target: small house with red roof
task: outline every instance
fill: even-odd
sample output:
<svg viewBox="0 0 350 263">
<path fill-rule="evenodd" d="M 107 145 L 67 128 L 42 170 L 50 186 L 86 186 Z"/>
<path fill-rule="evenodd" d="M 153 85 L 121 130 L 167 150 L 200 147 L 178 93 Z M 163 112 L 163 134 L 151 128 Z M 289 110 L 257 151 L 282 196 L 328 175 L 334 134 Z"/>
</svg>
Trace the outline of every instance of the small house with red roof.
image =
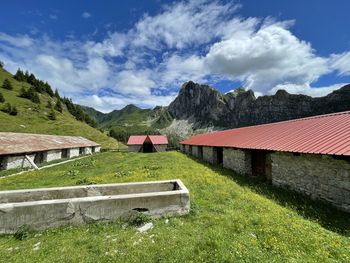
<svg viewBox="0 0 350 263">
<path fill-rule="evenodd" d="M 127 143 L 129 152 L 159 152 L 166 151 L 168 143 L 168 141 L 167 136 L 163 135 L 134 135 L 129 137 L 129 139 Z"/>
</svg>

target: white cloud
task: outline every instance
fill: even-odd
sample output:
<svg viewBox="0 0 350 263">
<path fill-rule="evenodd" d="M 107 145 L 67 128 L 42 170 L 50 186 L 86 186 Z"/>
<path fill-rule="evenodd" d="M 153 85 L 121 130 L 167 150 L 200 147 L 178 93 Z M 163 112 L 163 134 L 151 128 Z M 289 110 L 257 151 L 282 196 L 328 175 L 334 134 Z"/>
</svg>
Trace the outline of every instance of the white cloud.
<svg viewBox="0 0 350 263">
<path fill-rule="evenodd" d="M 336 84 L 326 87 L 311 87 L 309 83 L 301 84 L 302 85 L 293 84 L 289 83 L 291 84 L 279 84 L 267 92 L 272 95 L 276 93 L 278 90 L 283 89 L 292 94 L 301 94 L 308 95 L 314 97 L 319 97 L 328 95 L 329 93 L 342 87 L 348 83 L 340 83 Z"/>
<path fill-rule="evenodd" d="M 287 82 L 298 84 L 310 83 L 316 80 L 322 75 L 330 71 L 327 66 L 327 59 L 315 55 L 309 43 L 298 40 L 283 24 L 276 24 L 264 25 L 256 31 L 250 31 L 240 32 L 240 38 L 234 34 L 231 38 L 215 43 L 210 49 L 205 58 L 206 63 L 212 72 L 226 76 L 233 79 L 244 81 L 249 88 L 265 93 L 273 86 Z"/>
<path fill-rule="evenodd" d="M 116 79 L 116 85 L 115 89 L 119 91 L 121 93 L 125 95 L 136 95 L 140 97 L 145 96 L 150 96 L 151 94 L 151 88 L 155 87 L 155 83 L 150 77 L 150 71 L 146 70 L 147 71 L 135 71 L 125 70 L 118 73 Z"/>
<path fill-rule="evenodd" d="M 350 75 L 350 52 L 345 52 L 341 54 L 335 54 L 331 55 L 330 60 L 330 65 L 332 69 L 337 71 L 340 75 Z"/>
<path fill-rule="evenodd" d="M 5 44 L 10 44 L 11 46 L 20 47 L 30 47 L 33 43 L 33 41 L 29 36 L 25 35 L 12 36 L 8 34 L 0 32 L 0 42 L 7 43 Z"/>
<path fill-rule="evenodd" d="M 92 16 L 88 11 L 87 13 L 86 11 L 82 13 L 82 17 L 86 19 L 90 18 Z"/>
<path fill-rule="evenodd" d="M 129 30 L 121 32 L 109 32 L 105 38 L 99 41 L 93 38 L 93 34 L 83 40 L 72 37 L 60 42 L 45 35 L 34 37 L 26 35 L 12 35 L 0 32 L 0 59 L 5 61 L 6 68 L 13 72 L 19 67 L 30 70 L 40 78 L 46 80 L 66 96 L 71 96 L 75 102 L 90 106 L 94 106 L 103 111 L 119 108 L 131 103 L 144 107 L 153 107 L 157 105 L 167 105 L 175 96 L 181 84 L 189 80 L 216 85 L 215 81 L 224 80 L 241 81 L 244 87 L 253 89 L 256 95 L 269 94 L 283 88 L 292 93 L 300 93 L 316 96 L 324 95 L 344 84 L 337 84 L 329 87 L 313 88 L 313 84 L 322 76 L 335 71 L 340 75 L 350 75 L 350 52 L 323 57 L 318 56 L 311 44 L 297 38 L 291 31 L 292 21 L 276 21 L 270 18 L 263 19 L 254 17 L 244 18 L 237 15 L 240 6 L 233 2 L 223 3 L 218 1 L 200 0 L 188 0 L 167 5 L 155 15 L 144 14 Z M 85 11 L 81 17 L 90 18 L 91 14 Z M 110 96 L 105 95 L 105 90 L 109 91 Z"/>
</svg>

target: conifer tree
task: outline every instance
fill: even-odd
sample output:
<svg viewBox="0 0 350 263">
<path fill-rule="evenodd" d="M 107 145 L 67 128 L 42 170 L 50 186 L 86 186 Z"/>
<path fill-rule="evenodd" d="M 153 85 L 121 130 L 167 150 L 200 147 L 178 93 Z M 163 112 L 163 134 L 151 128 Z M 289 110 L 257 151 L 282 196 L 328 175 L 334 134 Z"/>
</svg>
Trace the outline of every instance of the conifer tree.
<svg viewBox="0 0 350 263">
<path fill-rule="evenodd" d="M 5 98 L 3 96 L 1 92 L 0 95 L 0 103 L 1 103 L 5 102 Z"/>
<path fill-rule="evenodd" d="M 63 110 L 62 105 L 60 100 L 59 98 L 55 106 L 55 110 L 59 111 L 58 112 L 62 113 Z"/>
<path fill-rule="evenodd" d="M 2 88 L 9 90 L 12 90 L 13 88 L 12 84 L 11 83 L 8 79 L 5 79 L 2 85 Z"/>
</svg>

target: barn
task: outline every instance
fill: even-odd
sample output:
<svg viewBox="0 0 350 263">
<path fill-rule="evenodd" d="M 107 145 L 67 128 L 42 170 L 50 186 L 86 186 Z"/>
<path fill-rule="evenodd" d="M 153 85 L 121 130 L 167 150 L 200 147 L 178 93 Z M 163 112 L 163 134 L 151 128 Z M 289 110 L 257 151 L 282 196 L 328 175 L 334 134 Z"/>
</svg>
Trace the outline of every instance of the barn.
<svg viewBox="0 0 350 263">
<path fill-rule="evenodd" d="M 92 154 L 96 152 L 100 152 L 101 146 L 94 142 L 82 137 L 35 134 L 20 133 L 0 132 L 0 169 L 4 169 L 25 168 L 34 166 L 39 163 L 48 162 L 65 158 L 70 158 L 86 154 Z"/>
<path fill-rule="evenodd" d="M 129 152 L 159 152 L 166 151 L 168 143 L 168 141 L 167 136 L 163 135 L 137 135 L 135 136 L 130 136 L 128 141 L 127 143 Z"/>
<path fill-rule="evenodd" d="M 350 212 L 350 111 L 342 112 L 268 124 L 245 127 L 197 135 L 181 142 L 181 151 L 213 164 L 219 164 L 238 173 L 252 176 L 261 177 L 272 182 L 273 185 L 286 187 L 310 196 L 312 198 L 326 201 L 343 210 Z"/>
</svg>

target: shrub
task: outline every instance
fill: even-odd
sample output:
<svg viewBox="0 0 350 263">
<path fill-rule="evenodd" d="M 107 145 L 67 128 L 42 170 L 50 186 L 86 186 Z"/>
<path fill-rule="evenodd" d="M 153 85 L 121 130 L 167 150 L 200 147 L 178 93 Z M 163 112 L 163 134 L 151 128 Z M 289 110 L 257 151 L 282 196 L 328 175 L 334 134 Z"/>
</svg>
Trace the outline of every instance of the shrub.
<svg viewBox="0 0 350 263">
<path fill-rule="evenodd" d="M 4 62 L 0 61 L 0 68 L 3 68 L 4 66 Z"/>
<path fill-rule="evenodd" d="M 29 235 L 31 231 L 30 227 L 27 225 L 24 225 L 20 226 L 16 232 L 15 231 L 14 238 L 18 240 L 22 240 L 26 239 Z"/>
<path fill-rule="evenodd" d="M 77 180 L 75 184 L 78 185 L 90 185 L 95 184 L 97 183 L 93 181 L 88 179 L 85 177 L 82 179 Z"/>
<path fill-rule="evenodd" d="M 2 111 L 8 114 L 13 116 L 17 115 L 18 112 L 17 111 L 16 107 L 12 106 L 10 103 L 6 103 L 4 106 L 4 107 L 1 108 L 1 112 Z"/>
<path fill-rule="evenodd" d="M 26 90 L 26 89 L 22 87 L 19 94 L 19 97 L 25 98 L 30 100 L 35 103 L 40 103 L 40 99 L 34 87 L 30 87 L 30 88 Z"/>
<path fill-rule="evenodd" d="M 11 83 L 8 79 L 5 79 L 2 85 L 2 88 L 9 90 L 12 90 L 13 88 L 12 84 Z"/>
<path fill-rule="evenodd" d="M 126 220 L 129 225 L 134 226 L 140 226 L 151 221 L 151 217 L 148 215 L 144 213 L 140 212 L 134 211 L 134 213 L 131 213 L 129 217 Z"/>
<path fill-rule="evenodd" d="M 56 120 L 56 114 L 53 108 L 51 108 L 49 114 L 48 113 L 48 118 L 51 120 Z"/>
<path fill-rule="evenodd" d="M 1 92 L 0 95 L 0 103 L 1 103 L 5 102 L 5 98 L 3 96 Z"/>
</svg>

